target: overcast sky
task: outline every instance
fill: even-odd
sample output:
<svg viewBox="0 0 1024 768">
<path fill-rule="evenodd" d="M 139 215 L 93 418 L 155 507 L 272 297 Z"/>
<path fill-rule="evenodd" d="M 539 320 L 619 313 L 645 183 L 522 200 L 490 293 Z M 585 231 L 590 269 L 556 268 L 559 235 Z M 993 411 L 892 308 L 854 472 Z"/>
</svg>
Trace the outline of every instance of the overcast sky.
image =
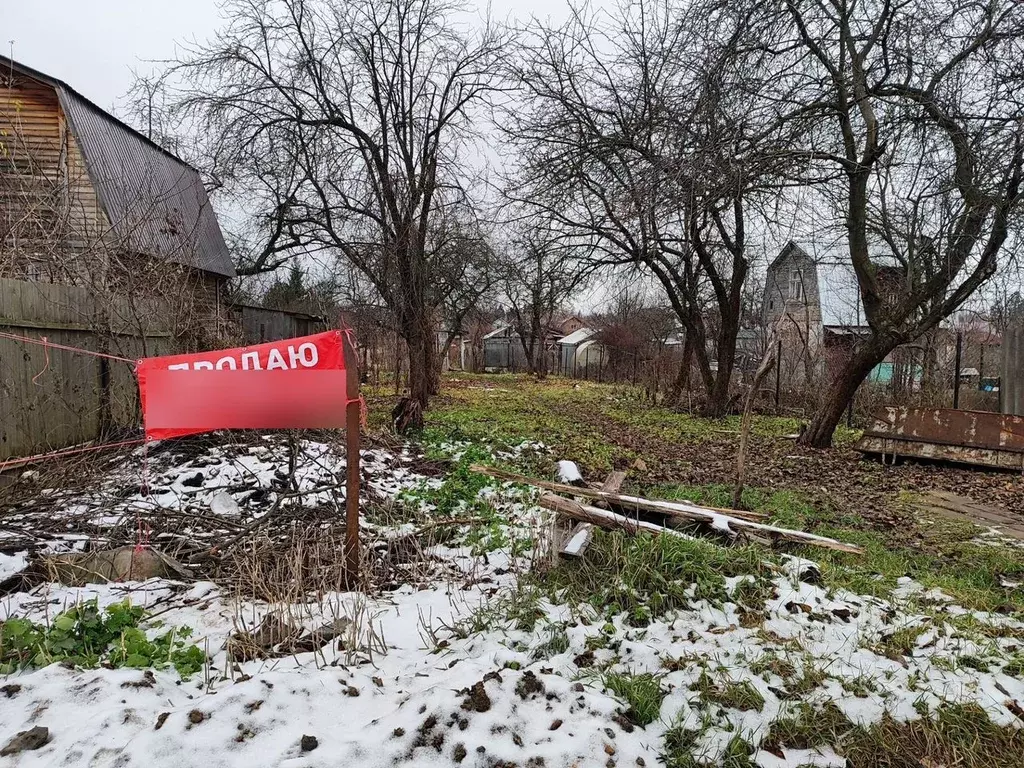
<svg viewBox="0 0 1024 768">
<path fill-rule="evenodd" d="M 109 109 L 116 105 L 131 85 L 133 71 L 150 72 L 149 61 L 173 58 L 178 44 L 210 38 L 222 21 L 217 0 L 0 0 L 0 44 L 5 55 L 10 54 L 13 39 L 13 59 L 63 80 L 100 106 Z M 565 15 L 566 0 L 497 0 L 491 3 L 493 17 L 499 19 L 511 18 L 525 20 L 532 16 Z M 481 14 L 486 9 L 486 2 L 476 2 Z"/>
</svg>

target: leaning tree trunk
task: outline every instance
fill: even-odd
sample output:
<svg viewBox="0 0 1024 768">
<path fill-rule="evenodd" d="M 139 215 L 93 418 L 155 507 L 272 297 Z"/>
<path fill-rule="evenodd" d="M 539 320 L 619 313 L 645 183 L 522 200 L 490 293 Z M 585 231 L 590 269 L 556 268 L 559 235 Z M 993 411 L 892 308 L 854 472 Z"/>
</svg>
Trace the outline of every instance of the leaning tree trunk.
<svg viewBox="0 0 1024 768">
<path fill-rule="evenodd" d="M 798 443 L 806 447 L 825 448 L 831 446 L 834 432 L 845 411 L 860 385 L 874 368 L 885 359 L 886 355 L 895 348 L 895 344 L 887 344 L 873 338 L 869 343 L 855 351 L 834 380 L 832 381 L 824 400 L 799 438 Z"/>
</svg>

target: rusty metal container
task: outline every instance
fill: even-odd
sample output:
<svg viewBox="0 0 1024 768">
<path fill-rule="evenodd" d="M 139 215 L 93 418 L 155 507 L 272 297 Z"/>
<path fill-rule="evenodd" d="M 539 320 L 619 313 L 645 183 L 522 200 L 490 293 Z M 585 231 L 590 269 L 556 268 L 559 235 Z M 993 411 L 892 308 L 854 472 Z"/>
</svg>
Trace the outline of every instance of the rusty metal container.
<svg viewBox="0 0 1024 768">
<path fill-rule="evenodd" d="M 982 467 L 1024 471 L 1024 418 L 1013 415 L 979 411 L 927 408 L 914 408 L 890 406 L 875 414 L 856 447 L 860 452 L 880 455 L 884 458 L 900 456 L 953 462 Z"/>
</svg>

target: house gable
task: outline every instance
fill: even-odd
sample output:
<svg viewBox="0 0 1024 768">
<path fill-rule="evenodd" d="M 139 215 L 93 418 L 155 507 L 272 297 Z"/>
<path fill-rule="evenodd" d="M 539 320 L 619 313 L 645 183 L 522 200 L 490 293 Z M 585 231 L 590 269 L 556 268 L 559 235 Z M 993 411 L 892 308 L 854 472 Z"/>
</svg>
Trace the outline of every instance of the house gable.
<svg viewBox="0 0 1024 768">
<path fill-rule="evenodd" d="M 101 109 L 61 81 L 0 56 L 0 125 L 12 135 L 5 139 L 22 143 L 25 156 L 40 152 L 38 161 L 22 160 L 22 167 L 30 168 L 37 187 L 49 191 L 36 197 L 49 205 L 65 196 L 65 208 L 76 213 L 71 221 L 92 236 L 98 228 L 105 235 L 106 243 L 124 252 L 144 255 L 222 277 L 233 277 L 235 273 L 227 247 L 198 171 Z M 3 164 L 4 182 L 22 184 L 21 173 L 10 176 L 11 163 Z"/>
</svg>

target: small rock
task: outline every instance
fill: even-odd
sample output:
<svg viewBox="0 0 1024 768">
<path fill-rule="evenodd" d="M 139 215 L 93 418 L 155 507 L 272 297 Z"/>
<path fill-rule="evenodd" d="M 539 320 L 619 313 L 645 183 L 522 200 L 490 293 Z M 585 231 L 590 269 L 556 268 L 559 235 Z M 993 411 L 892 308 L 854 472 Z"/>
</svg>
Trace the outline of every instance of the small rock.
<svg viewBox="0 0 1024 768">
<path fill-rule="evenodd" d="M 642 768 L 647 765 L 643 757 L 637 757 L 636 760 L 636 765 Z"/>
<path fill-rule="evenodd" d="M 308 735 L 302 735 L 300 743 L 300 748 L 303 753 L 315 750 L 319 745 L 318 739 L 314 736 Z"/>
<path fill-rule="evenodd" d="M 377 687 L 383 687 L 383 680 L 379 677 L 374 677 L 373 676 L 372 681 Z"/>
<path fill-rule="evenodd" d="M 29 730 L 17 733 L 0 751 L 0 756 L 6 756 L 15 755 L 25 751 L 35 750 L 40 748 L 47 744 L 51 739 L 49 731 L 47 727 L 37 726 Z"/>
<path fill-rule="evenodd" d="M 394 729 L 393 734 L 394 738 L 402 738 L 405 734 L 405 730 L 400 727 Z"/>
<path fill-rule="evenodd" d="M 188 713 L 188 719 L 191 724 L 197 725 L 202 723 L 206 719 L 206 715 L 202 711 L 195 709 Z"/>
<path fill-rule="evenodd" d="M 615 747 L 607 743 L 604 747 L 604 752 L 610 756 L 615 755 L 616 751 Z"/>
<path fill-rule="evenodd" d="M 158 717 L 155 726 L 154 730 L 160 730 L 163 726 L 170 714 L 169 712 L 162 712 Z"/>
<path fill-rule="evenodd" d="M 361 694 L 359 690 L 353 686 L 348 686 L 345 692 L 346 695 L 350 697 L 357 697 Z"/>
<path fill-rule="evenodd" d="M 581 683 L 576 682 L 572 687 L 573 692 L 585 692 L 585 686 Z"/>
<path fill-rule="evenodd" d="M 606 761 L 605 766 L 607 768 L 615 768 L 616 764 L 616 761 L 612 758 L 610 758 Z"/>
<path fill-rule="evenodd" d="M 604 730 L 605 734 L 607 735 L 609 739 L 614 739 L 615 737 L 615 732 L 610 728 L 605 727 Z"/>
<path fill-rule="evenodd" d="M 467 751 L 465 747 L 461 742 L 455 746 L 453 753 L 453 758 L 456 763 L 460 763 L 464 760 L 467 755 Z"/>
<path fill-rule="evenodd" d="M 12 698 L 22 690 L 22 686 L 19 684 L 8 684 L 0 687 L 0 693 L 3 693 L 5 697 L 9 699 Z"/>
<path fill-rule="evenodd" d="M 552 723 L 549 728 L 549 730 L 554 731 L 559 729 L 563 723 L 563 720 L 559 719 L 555 719 Z"/>
</svg>

